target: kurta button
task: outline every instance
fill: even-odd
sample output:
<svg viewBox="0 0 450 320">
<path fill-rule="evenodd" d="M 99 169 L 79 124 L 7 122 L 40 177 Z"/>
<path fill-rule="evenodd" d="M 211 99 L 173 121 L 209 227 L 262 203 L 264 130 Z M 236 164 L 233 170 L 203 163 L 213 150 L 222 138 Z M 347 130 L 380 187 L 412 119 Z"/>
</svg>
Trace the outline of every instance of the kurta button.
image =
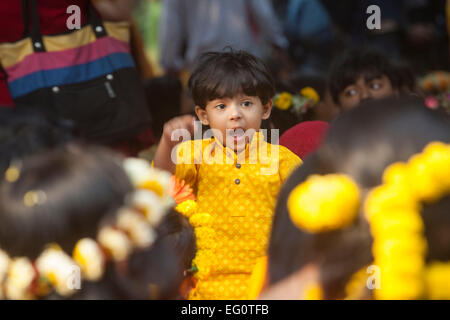
<svg viewBox="0 0 450 320">
<path fill-rule="evenodd" d="M 58 93 L 60 90 L 58 86 L 54 86 L 52 89 L 52 90 L 54 93 Z"/>
<path fill-rule="evenodd" d="M 36 48 L 41 48 L 42 46 L 43 45 L 39 42 L 35 42 L 34 45 Z"/>
<path fill-rule="evenodd" d="M 239 185 L 240 184 L 240 180 L 238 179 L 236 179 L 235 182 L 235 184 Z"/>
<path fill-rule="evenodd" d="M 236 168 L 239 169 L 241 168 L 241 164 L 237 163 L 239 164 L 236 164 Z"/>
<path fill-rule="evenodd" d="M 100 26 L 97 26 L 95 29 L 96 32 L 102 32 L 103 30 L 104 29 Z"/>
</svg>

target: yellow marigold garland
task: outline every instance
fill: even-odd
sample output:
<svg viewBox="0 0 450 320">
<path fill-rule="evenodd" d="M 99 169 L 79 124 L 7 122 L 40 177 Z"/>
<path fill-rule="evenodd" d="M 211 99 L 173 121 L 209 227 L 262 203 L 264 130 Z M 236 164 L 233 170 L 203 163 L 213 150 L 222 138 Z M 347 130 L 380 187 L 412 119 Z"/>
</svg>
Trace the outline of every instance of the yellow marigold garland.
<svg viewBox="0 0 450 320">
<path fill-rule="evenodd" d="M 212 216 L 207 213 L 194 213 L 189 220 L 194 229 L 196 238 L 197 252 L 192 264 L 196 270 L 195 277 L 202 280 L 206 279 L 215 269 L 215 254 L 214 250 L 216 245 L 215 238 L 215 232 L 212 227 Z"/>
<path fill-rule="evenodd" d="M 444 299 L 450 299 L 450 263 L 434 262 L 427 268 L 425 276 L 426 282 L 426 286 L 427 296 L 431 299 L 441 300 Z"/>
<path fill-rule="evenodd" d="M 369 266 L 365 266 L 359 270 L 355 273 L 352 276 L 347 284 L 345 288 L 345 300 L 356 300 L 361 299 L 367 286 L 367 278 L 368 280 L 367 267 Z"/>
<path fill-rule="evenodd" d="M 275 95 L 274 100 L 274 106 L 279 109 L 283 111 L 289 110 L 293 112 L 298 115 L 304 114 L 311 108 L 315 106 L 320 100 L 320 96 L 314 88 L 310 87 L 306 87 L 299 91 L 299 94 L 292 94 L 288 92 L 282 92 Z"/>
<path fill-rule="evenodd" d="M 263 288 L 265 283 L 267 271 L 268 257 L 264 256 L 258 259 L 253 270 L 249 280 L 249 299 L 253 300 L 257 299 Z"/>
<path fill-rule="evenodd" d="M 381 268 L 381 287 L 374 292 L 375 299 L 416 299 L 426 297 L 432 299 L 450 299 L 450 263 L 433 262 L 428 266 L 424 265 L 427 243 L 424 237 L 424 227 L 421 215 L 421 202 L 433 202 L 450 192 L 450 145 L 439 142 L 433 142 L 428 145 L 421 154 L 411 157 L 408 163 L 394 163 L 387 168 L 383 175 L 383 185 L 372 190 L 365 201 L 365 210 L 374 239 L 372 250 L 375 258 L 374 264 Z M 288 209 L 292 220 L 296 226 L 310 232 L 321 232 L 344 227 L 352 222 L 357 210 L 359 198 L 352 185 L 352 180 L 344 175 L 331 175 L 321 176 L 313 175 L 291 192 L 288 199 Z M 366 285 L 365 267 L 353 275 L 346 287 L 346 299 L 359 299 Z M 305 290 L 308 299 L 320 299 L 322 295 L 320 285 L 309 287 Z M 334 211 L 346 213 L 340 219 L 333 215 Z M 344 204 L 345 194 L 348 198 Z"/>
<path fill-rule="evenodd" d="M 290 194 L 288 198 L 287 205 L 292 222 L 298 227 L 311 233 L 324 232 L 342 228 L 352 223 L 357 215 L 359 204 L 359 191 L 357 186 L 350 177 L 342 174 L 329 174 L 324 176 L 317 175 L 313 175 L 307 178 L 307 180 L 295 188 Z"/>
<path fill-rule="evenodd" d="M 319 94 L 317 92 L 314 88 L 308 86 L 300 90 L 300 94 L 310 99 L 316 103 L 318 103 L 320 100 Z"/>
<path fill-rule="evenodd" d="M 305 289 L 305 300 L 322 300 L 323 298 L 323 291 L 321 286 L 317 283 L 310 283 Z"/>
<path fill-rule="evenodd" d="M 194 200 L 186 200 L 177 205 L 175 208 L 176 211 L 182 214 L 188 218 L 189 218 L 197 211 L 198 207 L 198 205 L 196 201 Z"/>
<path fill-rule="evenodd" d="M 425 261 L 427 245 L 424 235 L 424 227 L 421 215 L 421 202 L 432 202 L 450 192 L 450 145 L 435 142 L 429 144 L 422 153 L 411 157 L 407 164 L 395 163 L 387 168 L 383 176 L 383 185 L 376 188 L 368 195 L 365 206 L 366 215 L 369 220 L 374 241 L 373 246 L 374 264 L 378 266 L 381 272 L 380 287 L 374 293 L 376 299 L 419 299 L 427 297 L 432 298 L 443 295 L 440 290 L 432 291 L 437 285 L 436 279 L 448 279 L 444 272 L 448 271 L 448 268 L 437 267 L 433 264 L 427 268 Z M 450 290 L 442 290 L 448 295 Z"/>
<path fill-rule="evenodd" d="M 287 92 L 283 92 L 281 93 L 275 97 L 275 106 L 281 110 L 286 110 L 290 108 L 292 104 L 292 94 L 291 94 Z"/>
</svg>

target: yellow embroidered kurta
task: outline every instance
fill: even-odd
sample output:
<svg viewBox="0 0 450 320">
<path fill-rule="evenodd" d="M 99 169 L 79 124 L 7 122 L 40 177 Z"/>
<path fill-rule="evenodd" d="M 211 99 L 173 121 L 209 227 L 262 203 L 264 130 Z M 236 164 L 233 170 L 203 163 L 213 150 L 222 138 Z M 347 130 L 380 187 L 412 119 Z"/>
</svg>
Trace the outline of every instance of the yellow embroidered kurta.
<svg viewBox="0 0 450 320">
<path fill-rule="evenodd" d="M 294 168 L 301 163 L 301 159 L 285 147 L 266 143 L 262 134 L 257 132 L 244 152 L 238 155 L 230 149 L 223 147 L 221 143 L 213 138 L 209 139 L 186 141 L 179 145 L 177 152 L 176 176 L 194 187 L 198 204 L 198 212 L 207 214 L 208 219 L 191 217 L 190 221 L 209 221 L 205 223 L 193 222 L 197 239 L 197 254 L 193 263 L 198 269 L 199 279 L 195 288 L 190 295 L 189 299 L 248 299 L 248 281 L 257 259 L 265 255 L 276 201 L 280 187 Z"/>
</svg>

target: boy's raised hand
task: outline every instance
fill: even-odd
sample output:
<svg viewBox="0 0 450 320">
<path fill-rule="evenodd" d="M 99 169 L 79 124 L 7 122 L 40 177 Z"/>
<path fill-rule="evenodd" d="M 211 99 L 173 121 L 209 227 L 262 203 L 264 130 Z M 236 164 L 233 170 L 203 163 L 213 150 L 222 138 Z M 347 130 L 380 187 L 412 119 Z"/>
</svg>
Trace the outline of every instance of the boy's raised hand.
<svg viewBox="0 0 450 320">
<path fill-rule="evenodd" d="M 165 123 L 164 127 L 163 128 L 163 139 L 165 139 L 168 144 L 172 145 L 176 145 L 179 141 L 179 139 L 172 141 L 172 134 L 175 130 L 179 129 L 183 129 L 188 130 L 188 131 L 192 136 L 194 132 L 194 126 L 196 118 L 194 116 L 190 115 L 182 115 L 184 116 L 179 116 L 172 119 Z"/>
<path fill-rule="evenodd" d="M 194 132 L 195 127 L 194 127 L 196 118 L 191 115 L 183 115 L 172 119 L 165 123 L 163 130 L 163 134 L 157 149 L 154 160 L 154 166 L 161 169 L 166 170 L 172 173 L 175 173 L 175 163 L 172 162 L 171 155 L 172 149 L 181 141 L 178 141 L 184 137 L 181 131 L 179 135 L 174 135 L 180 138 L 172 140 L 172 133 L 176 130 L 180 129 L 184 129 L 188 131 L 191 135 L 191 139 Z"/>
</svg>

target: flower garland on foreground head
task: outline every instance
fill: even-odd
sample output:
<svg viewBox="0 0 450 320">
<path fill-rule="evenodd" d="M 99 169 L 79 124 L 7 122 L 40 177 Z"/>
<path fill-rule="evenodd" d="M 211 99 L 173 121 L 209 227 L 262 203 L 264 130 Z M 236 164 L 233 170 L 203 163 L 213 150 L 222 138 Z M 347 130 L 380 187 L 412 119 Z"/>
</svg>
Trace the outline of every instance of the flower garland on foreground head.
<svg viewBox="0 0 450 320">
<path fill-rule="evenodd" d="M 433 262 L 427 267 L 425 260 L 427 249 L 427 242 L 424 235 L 424 226 L 421 214 L 421 203 L 430 203 L 434 202 L 450 193 L 450 144 L 434 142 L 429 144 L 423 152 L 410 158 L 407 163 L 395 163 L 388 167 L 383 174 L 383 184 L 372 191 L 368 196 L 365 208 L 367 219 L 369 220 L 374 241 L 372 249 L 375 261 L 381 272 L 380 289 L 375 291 L 375 299 L 450 299 L 450 285 L 445 279 L 449 280 L 450 263 Z"/>
<path fill-rule="evenodd" d="M 154 242 L 156 238 L 155 229 L 168 211 L 175 203 L 170 194 L 173 182 L 170 174 L 150 167 L 148 163 L 143 160 L 131 158 L 125 160 L 123 164 L 125 170 L 135 188 L 134 192 L 125 198 L 125 206 L 118 210 L 115 222 L 100 229 L 96 239 L 84 238 L 77 241 L 71 257 L 66 253 L 55 243 L 49 244 L 34 262 L 25 257 L 9 257 L 7 253 L 0 249 L 0 299 L 28 299 L 43 298 L 54 290 L 63 297 L 68 297 L 76 292 L 77 286 L 70 283 L 74 275 L 74 270 L 80 269 L 82 278 L 89 281 L 97 281 L 101 279 L 104 273 L 106 264 L 109 260 L 122 261 L 127 259 L 134 249 L 149 248 Z"/>
<path fill-rule="evenodd" d="M 313 233 L 329 231 L 345 227 L 353 222 L 359 206 L 359 192 L 358 187 L 350 177 L 340 174 L 330 174 L 325 176 L 317 175 L 312 175 L 308 177 L 306 181 L 295 188 L 290 194 L 288 198 L 287 205 L 292 222 L 299 228 L 307 231 Z"/>
<path fill-rule="evenodd" d="M 420 211 L 422 202 L 431 203 L 436 201 L 450 193 L 450 145 L 439 142 L 432 142 L 419 154 L 412 156 L 407 163 L 395 163 L 386 168 L 383 174 L 383 184 L 370 192 L 364 204 L 366 217 L 369 222 L 374 240 L 372 249 L 375 263 L 381 270 L 381 282 L 380 289 L 376 289 L 374 296 L 377 299 L 446 299 L 450 298 L 450 263 L 434 262 L 426 267 L 425 262 L 427 244 L 424 234 L 424 226 Z M 293 189 L 288 198 L 287 205 L 292 222 L 299 228 L 310 233 L 327 232 L 344 228 L 355 221 L 360 205 L 360 197 L 356 183 L 348 175 L 334 174 L 323 175 L 313 175 L 307 178 L 305 182 Z M 356 292 L 361 290 L 361 286 L 354 282 L 366 280 L 361 274 L 361 269 L 353 277 L 346 289 L 346 296 L 354 299 L 362 295 Z"/>
</svg>

